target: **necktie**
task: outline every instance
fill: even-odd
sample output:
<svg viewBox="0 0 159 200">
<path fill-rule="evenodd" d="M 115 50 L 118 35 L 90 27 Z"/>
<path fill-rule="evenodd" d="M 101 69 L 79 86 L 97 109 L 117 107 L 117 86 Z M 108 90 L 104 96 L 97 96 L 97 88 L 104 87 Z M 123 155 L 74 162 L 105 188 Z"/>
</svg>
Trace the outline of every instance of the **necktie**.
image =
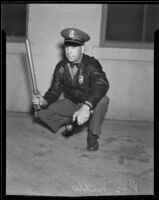
<svg viewBox="0 0 159 200">
<path fill-rule="evenodd" d="M 72 78 L 73 80 L 78 70 L 79 64 L 80 63 L 69 63 L 70 67 L 69 68 L 69 70 Z"/>
<path fill-rule="evenodd" d="M 77 67 L 78 68 L 80 64 L 78 63 L 70 63 L 71 68 Z"/>
</svg>

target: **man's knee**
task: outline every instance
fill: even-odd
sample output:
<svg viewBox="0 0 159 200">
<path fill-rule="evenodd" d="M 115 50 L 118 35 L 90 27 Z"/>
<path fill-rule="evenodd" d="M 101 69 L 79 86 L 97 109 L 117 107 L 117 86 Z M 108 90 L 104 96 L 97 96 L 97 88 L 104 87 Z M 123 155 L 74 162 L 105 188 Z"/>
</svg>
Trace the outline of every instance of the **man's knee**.
<svg viewBox="0 0 159 200">
<path fill-rule="evenodd" d="M 104 96 L 106 97 L 103 97 L 104 101 L 107 106 L 109 105 L 110 99 L 108 96 Z"/>
<path fill-rule="evenodd" d="M 104 96 L 99 102 L 97 105 L 99 106 L 103 106 L 106 107 L 104 106 L 108 107 L 110 100 L 108 96 Z"/>
</svg>

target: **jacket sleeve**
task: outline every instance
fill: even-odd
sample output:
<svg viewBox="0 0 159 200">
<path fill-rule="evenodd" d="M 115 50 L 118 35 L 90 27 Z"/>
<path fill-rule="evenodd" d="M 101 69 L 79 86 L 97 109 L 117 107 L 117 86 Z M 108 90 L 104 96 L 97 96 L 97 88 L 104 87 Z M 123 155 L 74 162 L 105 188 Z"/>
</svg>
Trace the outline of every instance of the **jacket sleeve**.
<svg viewBox="0 0 159 200">
<path fill-rule="evenodd" d="M 90 80 L 90 90 L 89 97 L 85 100 L 89 102 L 93 105 L 93 109 L 97 104 L 106 94 L 109 88 L 109 83 L 106 76 L 105 72 L 103 70 L 101 65 L 98 60 L 95 60 L 95 62 L 89 66 Z"/>
<path fill-rule="evenodd" d="M 63 90 L 63 76 L 64 70 L 63 66 L 59 65 L 57 65 L 54 72 L 52 82 L 50 87 L 46 93 L 45 92 L 44 98 L 47 102 L 48 103 L 47 107 L 48 106 L 58 99 L 61 94 Z"/>
</svg>

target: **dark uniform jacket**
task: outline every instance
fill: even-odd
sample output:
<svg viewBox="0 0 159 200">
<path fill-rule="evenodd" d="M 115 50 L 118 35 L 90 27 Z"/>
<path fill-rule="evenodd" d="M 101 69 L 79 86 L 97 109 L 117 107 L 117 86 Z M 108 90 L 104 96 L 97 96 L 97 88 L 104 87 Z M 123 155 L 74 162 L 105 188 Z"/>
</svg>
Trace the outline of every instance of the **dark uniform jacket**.
<svg viewBox="0 0 159 200">
<path fill-rule="evenodd" d="M 103 73 L 102 67 L 98 61 L 93 57 L 91 57 L 85 54 L 83 54 L 83 56 L 77 72 L 73 80 L 72 78 L 68 68 L 68 60 L 64 59 L 58 63 L 55 69 L 51 86 L 45 94 L 44 97 L 47 101 L 49 105 L 53 103 L 54 101 L 58 99 L 62 92 L 64 93 L 65 97 L 65 98 L 69 98 L 72 102 L 77 103 L 88 101 L 92 103 L 93 107 L 95 107 L 100 100 L 105 96 L 109 88 L 109 83 L 104 72 Z"/>
</svg>

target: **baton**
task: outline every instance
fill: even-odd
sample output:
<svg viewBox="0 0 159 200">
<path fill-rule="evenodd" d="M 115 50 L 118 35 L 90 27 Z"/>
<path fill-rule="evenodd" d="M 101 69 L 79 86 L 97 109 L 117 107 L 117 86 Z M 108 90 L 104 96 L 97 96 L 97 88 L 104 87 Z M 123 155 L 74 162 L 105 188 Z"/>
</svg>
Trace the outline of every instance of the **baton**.
<svg viewBox="0 0 159 200">
<path fill-rule="evenodd" d="M 39 98 L 39 95 L 40 93 L 37 87 L 37 85 L 35 73 L 33 62 L 31 51 L 31 48 L 29 38 L 25 39 L 25 44 L 27 52 L 27 54 L 29 65 L 30 74 L 32 82 L 33 94 L 37 97 Z M 40 109 L 40 105 L 38 104 L 34 104 L 34 115 L 36 119 L 38 116 L 38 112 Z"/>
</svg>

